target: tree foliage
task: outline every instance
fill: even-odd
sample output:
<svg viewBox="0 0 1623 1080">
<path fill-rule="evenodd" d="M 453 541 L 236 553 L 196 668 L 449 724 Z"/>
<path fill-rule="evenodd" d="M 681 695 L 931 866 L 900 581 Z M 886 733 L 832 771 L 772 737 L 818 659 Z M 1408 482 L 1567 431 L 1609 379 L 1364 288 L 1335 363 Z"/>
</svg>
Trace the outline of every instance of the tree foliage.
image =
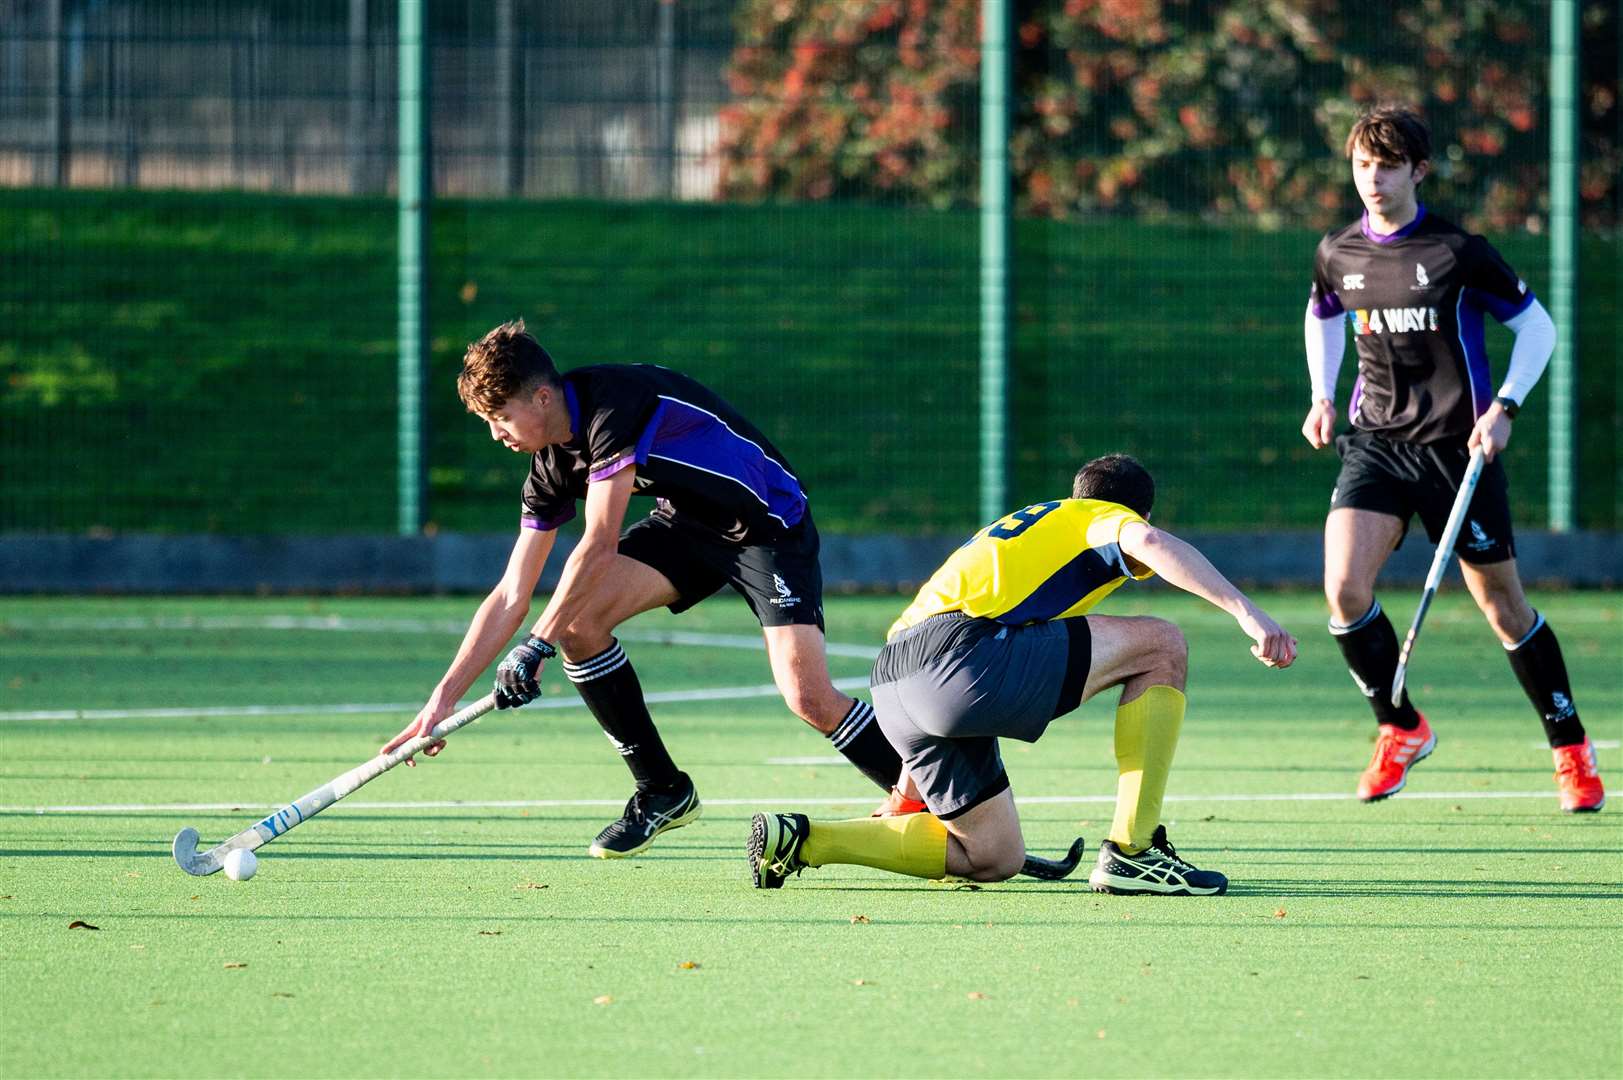
<svg viewBox="0 0 1623 1080">
<path fill-rule="evenodd" d="M 1009 149 L 1021 209 L 1054 218 L 1085 212 L 1245 215 L 1265 222 L 1327 222 L 1348 212 L 1352 195 L 1339 149 L 1359 108 L 1389 99 L 1419 103 L 1434 127 L 1432 199 L 1473 212 L 1474 220 L 1491 226 L 1539 225 L 1547 164 L 1547 7 L 1532 0 L 1426 0 L 1404 5 L 1351 5 L 1329 0 L 1015 0 L 1014 124 Z M 730 197 L 875 198 L 938 206 L 972 204 L 978 191 L 979 0 L 745 0 L 738 17 L 738 42 L 728 73 L 735 102 L 723 112 L 723 194 Z M 1582 197 L 1590 220 L 1615 222 L 1618 176 L 1616 7 L 1599 0 L 1583 7 L 1585 63 Z"/>
</svg>

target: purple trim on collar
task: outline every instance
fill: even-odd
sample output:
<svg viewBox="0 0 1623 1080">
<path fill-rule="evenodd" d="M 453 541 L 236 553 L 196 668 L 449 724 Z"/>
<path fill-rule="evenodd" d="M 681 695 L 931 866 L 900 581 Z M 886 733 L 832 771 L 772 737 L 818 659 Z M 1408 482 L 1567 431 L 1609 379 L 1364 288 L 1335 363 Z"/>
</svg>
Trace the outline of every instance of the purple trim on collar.
<svg viewBox="0 0 1623 1080">
<path fill-rule="evenodd" d="M 1413 220 L 1393 233 L 1383 234 L 1375 232 L 1370 226 L 1368 210 L 1364 211 L 1361 220 L 1361 231 L 1365 237 L 1376 244 L 1385 245 L 1391 244 L 1412 234 L 1425 218 L 1427 212 L 1424 204 L 1417 204 L 1417 213 Z"/>
<path fill-rule="evenodd" d="M 571 439 L 577 439 L 581 436 L 580 425 L 580 410 L 576 394 L 571 384 L 566 379 L 563 383 L 564 396 L 571 424 Z"/>
</svg>

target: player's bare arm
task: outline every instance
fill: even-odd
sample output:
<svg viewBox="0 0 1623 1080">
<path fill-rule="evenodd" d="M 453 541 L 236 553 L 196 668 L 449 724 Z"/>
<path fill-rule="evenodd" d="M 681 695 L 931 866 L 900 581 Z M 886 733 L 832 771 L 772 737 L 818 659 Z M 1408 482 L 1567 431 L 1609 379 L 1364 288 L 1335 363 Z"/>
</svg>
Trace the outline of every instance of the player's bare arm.
<svg viewBox="0 0 1623 1080">
<path fill-rule="evenodd" d="M 533 593 L 556 539 L 556 531 L 521 528 L 502 578 L 485 599 L 474 616 L 453 661 L 416 718 L 381 748 L 386 753 L 415 736 L 428 733 L 439 721 L 452 714 L 458 702 L 512 638 L 528 612 Z M 443 742 L 431 746 L 425 753 L 434 757 L 443 746 Z"/>
<path fill-rule="evenodd" d="M 1217 570 L 1195 547 L 1162 530 L 1136 520 L 1123 527 L 1119 539 L 1121 550 L 1130 558 L 1155 572 L 1166 582 L 1203 599 L 1234 617 L 1241 628 L 1253 640 L 1252 654 L 1269 667 L 1287 667 L 1295 660 L 1297 648 L 1296 640 Z"/>
<path fill-rule="evenodd" d="M 620 535 L 630 497 L 635 490 L 636 467 L 630 466 L 606 478 L 588 485 L 584 511 L 585 524 L 582 537 L 564 565 L 558 586 L 531 633 L 547 642 L 554 642 L 586 609 L 604 583 L 617 555 Z"/>
</svg>

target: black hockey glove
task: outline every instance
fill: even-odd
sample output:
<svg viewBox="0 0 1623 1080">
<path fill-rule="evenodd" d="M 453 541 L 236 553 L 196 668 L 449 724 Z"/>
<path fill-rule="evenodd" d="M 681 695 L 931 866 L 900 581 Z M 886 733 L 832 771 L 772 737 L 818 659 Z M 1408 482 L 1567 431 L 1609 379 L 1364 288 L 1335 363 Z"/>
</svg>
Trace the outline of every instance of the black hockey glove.
<svg viewBox="0 0 1623 1080">
<path fill-rule="evenodd" d="M 541 693 L 537 677 L 543 662 L 556 656 L 558 650 L 551 644 L 533 635 L 509 652 L 497 669 L 494 690 L 497 709 L 518 708 L 538 698 Z"/>
</svg>

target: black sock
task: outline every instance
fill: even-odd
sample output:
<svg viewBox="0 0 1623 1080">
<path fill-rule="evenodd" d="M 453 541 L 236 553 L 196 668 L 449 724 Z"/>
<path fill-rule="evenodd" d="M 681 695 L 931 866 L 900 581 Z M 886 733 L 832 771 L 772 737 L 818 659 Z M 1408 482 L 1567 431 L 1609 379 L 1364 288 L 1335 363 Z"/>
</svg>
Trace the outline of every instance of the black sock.
<svg viewBox="0 0 1623 1080">
<path fill-rule="evenodd" d="M 1379 722 L 1410 731 L 1418 727 L 1419 717 L 1405 690 L 1401 706 L 1393 707 L 1389 698 L 1398 660 L 1399 646 L 1394 630 L 1378 601 L 1374 601 L 1368 612 L 1349 626 L 1341 626 L 1331 621 L 1329 628 L 1342 652 L 1350 673 L 1368 700 Z"/>
<path fill-rule="evenodd" d="M 1528 698 L 1538 712 L 1551 748 L 1582 744 L 1586 735 L 1572 699 L 1569 678 L 1558 641 L 1543 617 L 1535 612 L 1535 625 L 1519 642 L 1507 647 L 1507 658 Z"/>
<path fill-rule="evenodd" d="M 900 780 L 901 762 L 898 752 L 888 741 L 877 723 L 871 705 L 859 699 L 854 701 L 847 714 L 833 732 L 828 735 L 835 748 L 880 788 L 888 792 Z"/>
<path fill-rule="evenodd" d="M 683 778 L 668 753 L 648 712 L 638 678 L 619 642 L 615 640 L 609 648 L 596 656 L 579 662 L 564 660 L 564 671 L 632 773 L 639 790 L 668 790 L 681 785 Z"/>
</svg>

